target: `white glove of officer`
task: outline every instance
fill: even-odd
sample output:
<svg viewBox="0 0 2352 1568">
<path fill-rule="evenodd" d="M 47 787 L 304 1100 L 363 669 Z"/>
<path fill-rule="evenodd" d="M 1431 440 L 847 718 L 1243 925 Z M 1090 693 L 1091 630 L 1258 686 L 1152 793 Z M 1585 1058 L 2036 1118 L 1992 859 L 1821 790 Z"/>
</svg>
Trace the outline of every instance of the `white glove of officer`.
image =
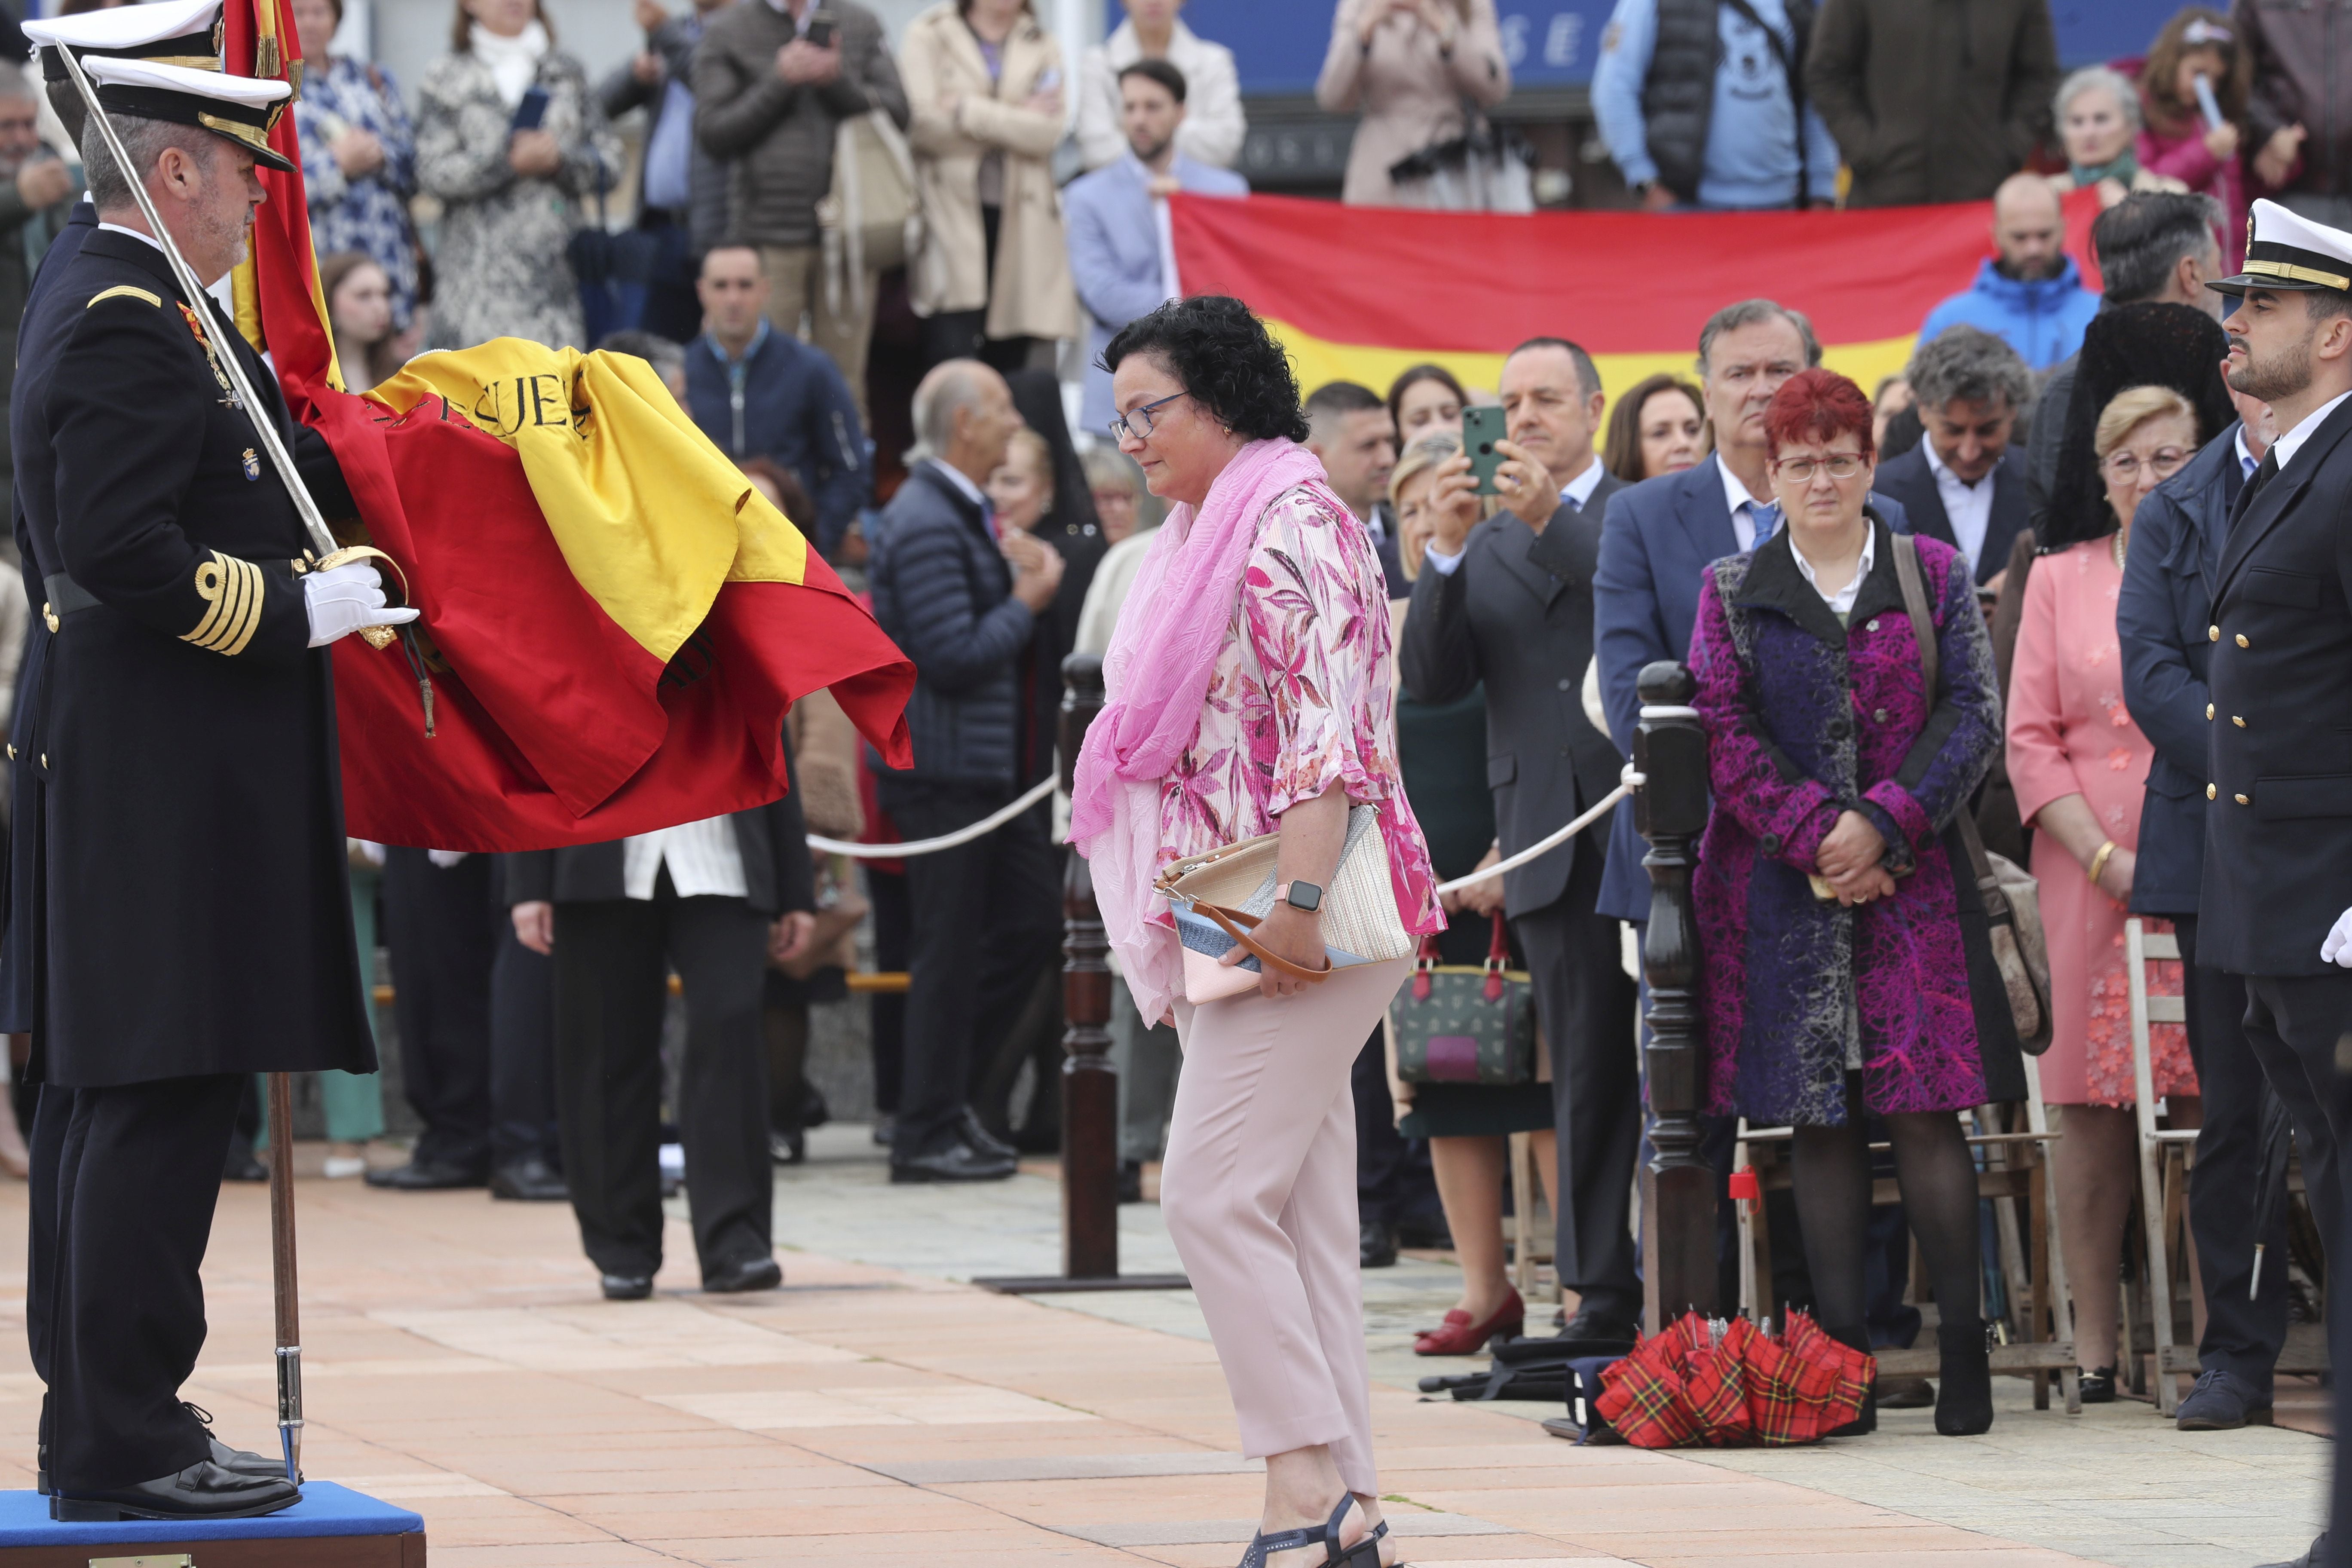
<svg viewBox="0 0 2352 1568">
<path fill-rule="evenodd" d="M 310 629 L 310 647 L 325 647 L 359 629 L 373 626 L 395 626 L 417 619 L 419 612 L 414 608 L 389 608 L 378 570 L 364 562 L 354 562 L 309 574 L 303 579 Z"/>
<path fill-rule="evenodd" d="M 2352 909 L 2347 909 L 2336 921 L 2322 945 L 2321 956 L 2324 963 L 2332 963 L 2352 970 Z"/>
</svg>

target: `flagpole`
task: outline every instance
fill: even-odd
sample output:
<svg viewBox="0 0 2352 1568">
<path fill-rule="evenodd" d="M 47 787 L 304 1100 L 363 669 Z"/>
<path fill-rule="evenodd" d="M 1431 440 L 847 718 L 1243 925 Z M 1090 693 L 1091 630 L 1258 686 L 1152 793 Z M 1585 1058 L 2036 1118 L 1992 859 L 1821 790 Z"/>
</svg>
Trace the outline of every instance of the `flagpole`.
<svg viewBox="0 0 2352 1568">
<path fill-rule="evenodd" d="M 289 492 L 323 566 L 340 563 L 333 559 L 342 551 L 299 474 L 233 346 L 227 353 L 213 355 L 229 378 L 237 399 Z M 70 47 L 53 46 L 85 102 L 91 119 L 182 289 L 192 301 L 207 298 L 208 290 L 194 274 L 162 219 L 140 172 L 132 169 L 125 148 L 79 58 Z M 392 626 L 361 627 L 360 633 L 374 648 L 387 647 L 397 635 Z"/>
<path fill-rule="evenodd" d="M 281 1071 L 268 1073 L 269 1179 L 278 1418 L 282 1453 L 289 1480 L 299 1486 L 302 1426 L 301 1359 L 292 1163 L 292 1120 L 289 1074 Z"/>
</svg>

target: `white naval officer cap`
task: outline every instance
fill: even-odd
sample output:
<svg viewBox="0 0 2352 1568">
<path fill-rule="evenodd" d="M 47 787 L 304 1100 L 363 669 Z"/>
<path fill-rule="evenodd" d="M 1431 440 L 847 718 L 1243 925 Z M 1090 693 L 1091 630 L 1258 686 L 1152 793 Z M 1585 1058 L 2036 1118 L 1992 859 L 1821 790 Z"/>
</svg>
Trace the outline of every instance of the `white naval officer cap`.
<svg viewBox="0 0 2352 1568">
<path fill-rule="evenodd" d="M 44 77 L 52 82 L 68 79 L 56 50 L 70 47 L 78 57 L 111 56 L 144 58 L 179 67 L 218 72 L 222 69 L 224 28 L 223 0 L 153 0 L 147 4 L 128 5 L 76 15 L 30 18 L 22 25 L 25 35 L 42 54 Z"/>
<path fill-rule="evenodd" d="M 269 167 L 289 173 L 296 165 L 269 144 L 268 137 L 291 98 L 291 88 L 284 80 L 226 74 L 123 57 L 91 56 L 83 60 L 101 106 L 110 113 L 196 126 L 236 142 Z"/>
<path fill-rule="evenodd" d="M 2249 217 L 2246 258 L 2242 273 L 2207 284 L 2214 291 L 2242 297 L 2250 289 L 2300 290 L 2329 289 L 2352 293 L 2352 234 L 2320 224 L 2270 200 L 2253 201 Z"/>
</svg>

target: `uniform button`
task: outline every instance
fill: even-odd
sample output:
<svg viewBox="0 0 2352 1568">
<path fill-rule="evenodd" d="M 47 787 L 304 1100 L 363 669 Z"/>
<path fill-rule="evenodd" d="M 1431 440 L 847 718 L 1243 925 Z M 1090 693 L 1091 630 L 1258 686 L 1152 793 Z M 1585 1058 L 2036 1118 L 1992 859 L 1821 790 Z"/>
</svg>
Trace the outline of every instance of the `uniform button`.
<svg viewBox="0 0 2352 1568">
<path fill-rule="evenodd" d="M 1557 683 L 1557 689 L 1562 692 L 1570 690 L 1572 684 L 1569 679 L 1562 678 Z"/>
<path fill-rule="evenodd" d="M 2236 794 L 2233 797 L 2236 803 L 2242 805 L 2246 805 L 2251 804 L 2249 796 L 2243 794 Z"/>
<path fill-rule="evenodd" d="M 9 761 L 14 761 L 16 757 L 16 751 L 11 742 L 6 747 L 6 755 Z"/>
<path fill-rule="evenodd" d="M 1767 855 L 1776 855 L 1780 847 L 1782 842 L 1779 835 L 1768 833 L 1761 837 L 1759 842 L 1760 849 Z"/>
<path fill-rule="evenodd" d="M 2221 631 L 2218 625 L 2209 626 L 2209 640 L 2219 642 L 2221 636 Z"/>
<path fill-rule="evenodd" d="M 2205 715 L 2210 721 L 2215 718 L 2216 714 L 2215 706 L 2210 701 L 2205 711 Z"/>
<path fill-rule="evenodd" d="M 2238 634 L 2234 638 L 2236 645 L 2242 648 L 2247 648 L 2251 646 L 2248 638 L 2242 634 Z"/>
<path fill-rule="evenodd" d="M 2206 793 L 2207 797 L 2209 801 L 2216 799 L 2218 795 L 2218 786 L 2209 784 Z"/>
<path fill-rule="evenodd" d="M 46 753 L 41 753 L 39 757 L 39 763 L 42 768 L 46 770 L 48 765 Z"/>
<path fill-rule="evenodd" d="M 2246 728 L 2246 722 L 2242 717 L 2233 715 L 2232 720 L 2233 725 L 2242 729 Z"/>
</svg>

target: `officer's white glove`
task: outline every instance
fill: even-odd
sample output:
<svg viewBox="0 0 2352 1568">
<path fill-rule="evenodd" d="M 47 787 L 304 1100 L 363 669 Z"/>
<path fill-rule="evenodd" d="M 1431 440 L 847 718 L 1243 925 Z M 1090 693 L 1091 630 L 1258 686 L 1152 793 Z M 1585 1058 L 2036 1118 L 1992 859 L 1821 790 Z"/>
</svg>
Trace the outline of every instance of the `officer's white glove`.
<svg viewBox="0 0 2352 1568">
<path fill-rule="evenodd" d="M 2336 921 L 2322 945 L 2321 956 L 2324 963 L 2332 963 L 2352 970 L 2352 909 L 2347 909 Z"/>
<path fill-rule="evenodd" d="M 303 579 L 310 628 L 310 647 L 325 647 L 361 628 L 373 626 L 395 626 L 417 619 L 419 612 L 413 608 L 390 608 L 377 570 L 364 562 L 354 562 L 309 574 Z"/>
</svg>

